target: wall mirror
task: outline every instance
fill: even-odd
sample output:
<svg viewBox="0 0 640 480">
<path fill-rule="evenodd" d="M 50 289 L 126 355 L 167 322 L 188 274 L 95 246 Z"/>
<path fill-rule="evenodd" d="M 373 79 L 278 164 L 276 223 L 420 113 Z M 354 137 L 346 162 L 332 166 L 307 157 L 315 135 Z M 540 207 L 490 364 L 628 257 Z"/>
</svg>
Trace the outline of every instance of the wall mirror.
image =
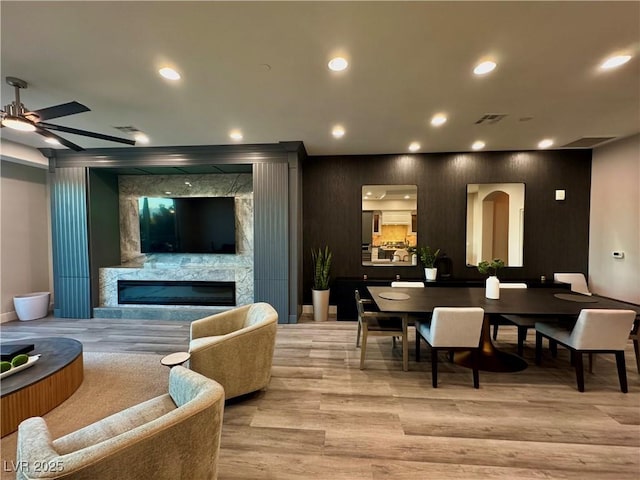
<svg viewBox="0 0 640 480">
<path fill-rule="evenodd" d="M 361 253 L 363 266 L 411 266 L 417 264 L 417 259 L 414 255 L 417 244 L 417 185 L 363 185 L 362 190 L 362 230 Z"/>
<path fill-rule="evenodd" d="M 495 183 L 491 184 L 467 184 L 467 215 L 466 262 L 467 266 L 476 266 L 480 261 L 485 260 L 489 261 L 497 258 L 504 260 L 506 266 L 513 267 L 523 267 L 523 244 L 524 204 L 525 188 L 524 183 Z"/>
</svg>

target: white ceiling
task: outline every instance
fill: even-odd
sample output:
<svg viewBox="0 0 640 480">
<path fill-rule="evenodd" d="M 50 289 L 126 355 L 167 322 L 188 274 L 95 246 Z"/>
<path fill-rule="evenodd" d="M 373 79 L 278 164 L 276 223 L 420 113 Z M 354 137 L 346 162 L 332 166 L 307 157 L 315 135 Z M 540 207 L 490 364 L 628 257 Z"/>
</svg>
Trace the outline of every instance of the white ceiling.
<svg viewBox="0 0 640 480">
<path fill-rule="evenodd" d="M 177 2 L 1 2 L 2 106 L 13 101 L 13 89 L 4 83 L 4 76 L 22 77 L 30 86 L 21 94 L 24 105 L 33 110 L 77 99 L 92 110 L 50 122 L 120 137 L 114 126 L 132 126 L 148 134 L 151 146 L 233 144 L 227 135 L 234 127 L 244 131 L 244 144 L 302 140 L 310 155 L 390 153 L 406 152 L 410 141 L 420 141 L 423 152 L 468 151 L 473 140 L 484 139 L 488 150 L 534 149 L 541 138 L 550 137 L 559 147 L 584 137 L 624 137 L 640 131 L 640 2 Z M 606 56 L 623 50 L 634 53 L 632 60 L 617 70 L 601 71 L 597 68 Z M 1 132 L 6 139 L 37 147 L 47 146 L 40 135 L 16 133 L 4 128 Z M 473 66 L 487 55 L 498 60 L 497 70 L 481 78 L 472 74 Z M 350 61 L 349 69 L 339 74 L 328 71 L 326 62 L 339 52 Z M 158 68 L 171 63 L 182 73 L 182 80 L 172 84 L 157 75 Z M 119 147 L 116 143 L 60 134 L 84 147 Z M 499 123 L 477 125 L 473 123 L 486 113 L 507 114 Z M 428 124 L 433 114 L 444 111 L 450 120 L 437 129 Z M 341 140 L 332 139 L 331 127 L 338 122 L 347 129 Z"/>
</svg>

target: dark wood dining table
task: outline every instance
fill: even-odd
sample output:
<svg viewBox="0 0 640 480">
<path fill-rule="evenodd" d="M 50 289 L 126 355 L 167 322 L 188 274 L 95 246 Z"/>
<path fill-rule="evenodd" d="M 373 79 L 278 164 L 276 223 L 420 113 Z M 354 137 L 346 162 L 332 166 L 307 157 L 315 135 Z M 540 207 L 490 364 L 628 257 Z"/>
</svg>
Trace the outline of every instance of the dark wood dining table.
<svg viewBox="0 0 640 480">
<path fill-rule="evenodd" d="M 515 372 L 527 368 L 527 362 L 517 355 L 499 350 L 493 343 L 490 334 L 490 319 L 491 315 L 514 314 L 540 317 L 542 321 L 550 317 L 577 317 L 582 309 L 588 308 L 611 309 L 631 309 L 640 315 L 640 306 L 595 295 L 590 296 L 572 293 L 565 288 L 544 288 L 504 289 L 500 290 L 500 299 L 486 299 L 484 288 L 453 287 L 436 287 L 414 288 L 370 286 L 368 289 L 376 306 L 382 312 L 399 315 L 432 313 L 435 307 L 482 307 L 485 313 L 481 338 L 481 354 L 474 363 L 470 352 L 457 352 L 454 357 L 454 363 L 469 367 L 477 364 L 480 370 L 496 372 Z M 406 299 L 388 299 L 383 296 L 398 297 L 397 293 L 403 293 Z M 395 295 L 384 295 L 392 291 Z"/>
</svg>

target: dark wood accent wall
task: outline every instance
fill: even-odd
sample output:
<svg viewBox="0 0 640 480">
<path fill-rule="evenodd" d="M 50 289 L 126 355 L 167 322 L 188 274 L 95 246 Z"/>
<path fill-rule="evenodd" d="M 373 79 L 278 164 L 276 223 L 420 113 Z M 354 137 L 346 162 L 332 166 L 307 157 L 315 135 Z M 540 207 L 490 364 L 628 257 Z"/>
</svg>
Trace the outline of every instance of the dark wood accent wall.
<svg viewBox="0 0 640 480">
<path fill-rule="evenodd" d="M 335 254 L 331 277 L 362 277 L 365 273 L 371 278 L 394 278 L 398 273 L 404 279 L 417 279 L 423 276 L 422 267 L 362 267 L 361 262 L 361 187 L 365 184 L 416 184 L 418 188 L 418 244 L 442 249 L 452 260 L 452 275 L 454 279 L 483 279 L 476 269 L 465 266 L 466 222 L 466 187 L 468 183 L 525 182 L 524 249 L 524 267 L 504 268 L 499 275 L 504 279 L 536 279 L 543 275 L 552 278 L 554 272 L 567 271 L 588 273 L 588 248 L 591 163 L 591 150 L 558 150 L 551 151 L 494 152 L 308 157 L 303 164 L 303 200 L 304 302 L 310 304 L 311 274 L 310 249 L 327 244 Z M 555 201 L 555 189 L 565 189 L 566 201 Z"/>
</svg>

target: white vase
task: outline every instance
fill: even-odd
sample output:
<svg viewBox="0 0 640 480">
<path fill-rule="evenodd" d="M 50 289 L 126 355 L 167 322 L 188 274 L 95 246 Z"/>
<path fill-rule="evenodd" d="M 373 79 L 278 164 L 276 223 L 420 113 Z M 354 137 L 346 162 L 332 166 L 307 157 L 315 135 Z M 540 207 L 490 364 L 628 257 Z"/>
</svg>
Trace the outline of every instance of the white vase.
<svg viewBox="0 0 640 480">
<path fill-rule="evenodd" d="M 426 268 L 424 269 L 425 275 L 425 279 L 428 281 L 435 281 L 437 276 L 437 268 Z"/>
<path fill-rule="evenodd" d="M 489 276 L 486 280 L 486 290 L 485 297 L 491 299 L 500 299 L 500 284 L 499 279 L 495 276 Z"/>
<path fill-rule="evenodd" d="M 313 317 L 314 321 L 327 321 L 328 317 L 329 302 L 329 298 L 330 290 L 318 290 L 312 289 Z"/>
</svg>

